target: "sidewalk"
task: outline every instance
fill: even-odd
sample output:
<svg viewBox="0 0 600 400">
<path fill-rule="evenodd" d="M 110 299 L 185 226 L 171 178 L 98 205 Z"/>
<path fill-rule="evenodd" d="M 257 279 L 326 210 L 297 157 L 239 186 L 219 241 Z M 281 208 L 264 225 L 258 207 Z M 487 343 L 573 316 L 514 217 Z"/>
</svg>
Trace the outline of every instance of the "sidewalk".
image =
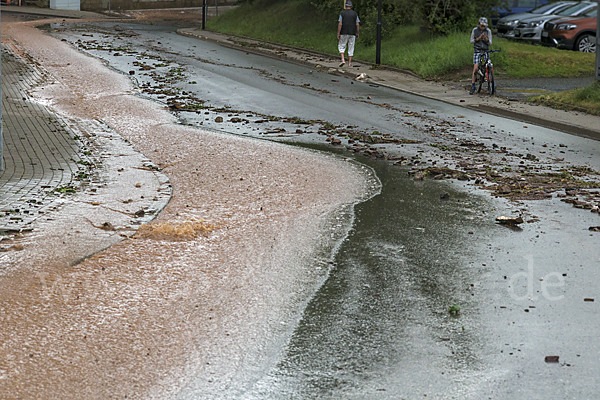
<svg viewBox="0 0 600 400">
<path fill-rule="evenodd" d="M 29 91 L 46 82 L 48 77 L 25 58 L 16 55 L 23 53 L 3 36 L 2 47 L 2 109 L 4 170 L 0 172 L 0 235 L 31 230 L 32 222 L 58 208 L 64 201 L 60 196 L 65 193 L 70 193 L 89 180 L 94 164 L 89 150 L 90 144 L 84 135 L 79 133 L 79 128 L 51 112 L 41 104 L 30 100 Z M 18 15 L 19 19 L 36 19 L 40 17 L 81 19 L 86 18 L 111 18 L 101 14 L 79 11 L 42 9 L 33 7 L 1 6 L 3 18 L 10 14 Z"/>
<path fill-rule="evenodd" d="M 30 101 L 28 91 L 38 84 L 43 83 L 44 77 L 35 69 L 30 67 L 24 60 L 17 57 L 10 50 L 10 44 L 2 43 L 2 110 L 5 170 L 0 172 L 0 232 L 21 231 L 34 220 L 54 207 L 59 192 L 71 190 L 79 185 L 78 177 L 83 177 L 87 172 L 87 167 L 91 162 L 84 153 L 85 144 L 74 133 L 67 128 L 67 124 L 40 104 Z"/>
<path fill-rule="evenodd" d="M 12 5 L 0 5 L 1 14 L 13 14 L 31 17 L 77 19 L 137 19 L 143 21 L 145 17 L 153 18 L 170 22 L 178 20 L 195 19 L 200 23 L 202 15 L 202 7 L 195 7 L 159 9 L 150 9 L 107 11 L 100 13 L 86 11 L 68 10 L 59 10 L 27 6 Z M 207 6 L 207 17 L 208 19 L 224 13 L 236 7 L 229 5 L 216 6 Z"/>
<path fill-rule="evenodd" d="M 388 67 L 373 69 L 374 64 L 355 60 L 352 68 L 338 68 L 339 59 L 330 55 L 300 48 L 243 37 L 239 37 L 202 30 L 198 28 L 185 28 L 177 31 L 182 35 L 215 42 L 221 45 L 242 50 L 247 52 L 263 54 L 275 58 L 280 58 L 317 68 L 327 69 L 329 73 L 348 76 L 355 79 L 361 74 L 367 74 L 366 82 L 383 86 L 439 101 L 506 117 L 593 139 L 600 140 L 600 117 L 576 112 L 557 110 L 542 106 L 533 105 L 501 97 L 484 94 L 469 95 L 467 90 L 456 85 L 422 80 L 410 72 Z"/>
</svg>

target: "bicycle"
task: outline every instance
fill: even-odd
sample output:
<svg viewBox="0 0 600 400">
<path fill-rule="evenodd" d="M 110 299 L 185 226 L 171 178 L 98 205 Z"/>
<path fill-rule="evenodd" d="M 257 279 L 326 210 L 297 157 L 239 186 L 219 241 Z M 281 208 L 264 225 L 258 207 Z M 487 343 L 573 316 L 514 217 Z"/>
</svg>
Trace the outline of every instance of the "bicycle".
<svg viewBox="0 0 600 400">
<path fill-rule="evenodd" d="M 478 85 L 478 89 L 477 92 L 480 93 L 484 82 L 487 82 L 488 90 L 488 95 L 494 95 L 496 92 L 496 88 L 494 80 L 493 65 L 490 59 L 490 53 L 497 53 L 501 51 L 501 49 L 497 50 L 491 50 L 483 52 L 476 76 L 476 85 Z"/>
</svg>

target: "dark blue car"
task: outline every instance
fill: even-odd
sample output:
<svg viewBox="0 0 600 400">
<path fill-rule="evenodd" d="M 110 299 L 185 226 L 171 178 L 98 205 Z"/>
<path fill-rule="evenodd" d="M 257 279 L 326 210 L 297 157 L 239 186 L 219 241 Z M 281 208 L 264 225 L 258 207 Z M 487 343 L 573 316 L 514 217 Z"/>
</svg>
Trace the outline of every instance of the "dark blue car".
<svg viewBox="0 0 600 400">
<path fill-rule="evenodd" d="M 492 24 L 495 25 L 498 20 L 503 17 L 511 14 L 528 12 L 542 5 L 549 3 L 549 0 L 510 0 L 509 3 L 510 5 L 508 9 L 495 9 L 492 18 Z"/>
</svg>

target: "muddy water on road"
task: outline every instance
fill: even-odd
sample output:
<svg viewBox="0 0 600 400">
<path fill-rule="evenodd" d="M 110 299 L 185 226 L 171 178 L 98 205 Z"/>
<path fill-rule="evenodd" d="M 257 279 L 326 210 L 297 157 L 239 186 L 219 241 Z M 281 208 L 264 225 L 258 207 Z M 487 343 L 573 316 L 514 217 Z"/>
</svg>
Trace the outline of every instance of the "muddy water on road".
<svg viewBox="0 0 600 400">
<path fill-rule="evenodd" d="M 128 389 L 140 387 L 156 378 L 162 383 L 143 392 L 179 398 L 408 398 L 419 397 L 484 399 L 499 390 L 513 397 L 523 390 L 532 398 L 541 385 L 560 381 L 562 370 L 544 370 L 543 353 L 557 347 L 574 358 L 576 350 L 557 340 L 542 349 L 523 337 L 531 333 L 543 338 L 551 323 L 528 319 L 533 313 L 521 311 L 530 305 L 529 299 L 510 299 L 505 276 L 521 271 L 512 254 L 532 251 L 530 243 L 554 246 L 561 231 L 555 227 L 549 241 L 538 224 L 518 234 L 494 225 L 488 210 L 499 204 L 469 193 L 464 187 L 437 181 L 414 182 L 408 179 L 405 169 L 365 158 L 358 159 L 374 168 L 382 184 L 382 194 L 357 206 L 354 227 L 339 247 L 330 277 L 312 299 L 313 291 L 324 281 L 331 266 L 325 256 L 351 225 L 351 201 L 340 205 L 341 213 L 325 215 L 318 229 L 310 225 L 315 216 L 301 198 L 322 195 L 311 183 L 302 182 L 270 188 L 292 194 L 274 200 L 277 207 L 290 206 L 303 214 L 282 221 L 269 219 L 249 235 L 248 227 L 262 220 L 256 209 L 264 206 L 260 189 L 240 198 L 241 204 L 221 201 L 207 189 L 229 190 L 241 173 L 225 168 L 232 163 L 256 172 L 254 180 L 242 175 L 242 179 L 265 186 L 273 183 L 272 171 L 280 170 L 310 177 L 312 170 L 301 162 L 281 165 L 287 156 L 275 161 L 258 151 L 244 150 L 241 159 L 221 148 L 227 135 L 207 144 L 199 159 L 189 149 L 198 131 L 172 128 L 170 117 L 143 103 L 136 103 L 136 110 L 143 109 L 144 127 L 106 105 L 128 107 L 121 97 L 92 86 L 90 96 L 77 88 L 89 112 L 97 113 L 112 126 L 121 127 L 146 154 L 150 154 L 172 176 L 176 196 L 161 218 L 168 222 L 207 217 L 210 222 L 230 221 L 226 231 L 219 229 L 213 235 L 190 242 L 159 242 L 166 253 L 158 256 L 152 243 L 118 246 L 90 261 L 93 266 L 123 264 L 144 272 L 148 279 L 141 284 L 135 269 L 127 272 L 134 284 L 123 283 L 130 299 L 148 292 L 146 299 L 130 300 L 133 308 L 160 311 L 123 313 L 125 318 L 113 320 L 131 344 L 118 358 L 110 351 L 96 381 L 89 377 L 95 387 L 113 377 L 106 372 L 114 365 L 122 365 L 120 373 L 137 381 L 123 386 Z M 179 122 L 218 127 L 214 117 L 265 119 L 255 101 L 252 114 L 212 109 L 188 116 L 179 113 Z M 312 275 L 288 276 L 298 267 L 278 263 L 285 255 L 298 254 L 313 245 L 317 259 Z M 143 84 L 142 65 L 130 66 L 143 55 L 112 49 L 111 63 Z M 413 117 L 378 111 L 374 105 L 367 115 L 356 117 L 364 126 L 378 115 L 389 128 L 413 121 Z M 137 327 L 162 341 L 151 366 L 135 370 L 143 361 L 146 338 Z M 229 101 L 254 100 L 231 81 L 226 92 L 215 94 L 217 106 L 225 106 Z M 526 148 L 533 144 L 533 137 L 516 131 L 522 123 L 508 123 L 469 112 L 471 119 L 511 127 Z M 316 181 L 329 180 L 335 190 L 343 168 L 330 170 L 315 157 Z M 321 232 L 321 226 L 341 228 L 325 251 L 307 239 Z M 207 72 L 201 82 L 211 90 L 210 72 L 237 73 L 218 64 L 218 56 L 198 62 Z M 293 307 L 273 311 L 287 289 L 311 288 L 291 295 Z M 158 93 L 155 99 L 177 110 L 178 94 Z M 452 126 L 456 139 L 473 134 L 472 125 Z M 178 66 L 164 67 L 154 55 L 152 63 L 165 74 L 179 75 Z M 273 83 L 288 77 L 270 76 L 266 83 L 274 93 L 284 91 Z M 542 132 L 556 147 L 565 139 L 555 132 Z M 188 260 L 187 254 L 207 252 L 208 262 Z M 461 318 L 449 316 L 448 307 L 455 302 L 461 306 Z M 69 97 L 60 103 L 73 114 L 79 109 Z M 322 73 L 320 88 L 330 89 L 333 78 Z M 161 125 L 160 137 L 173 139 L 173 143 L 158 143 L 154 126 Z M 249 261 L 221 251 L 239 252 L 242 242 Z M 379 186 L 369 181 L 361 187 L 363 196 Z M 252 69 L 245 83 L 261 87 Z M 362 86 L 351 89 L 366 100 L 369 89 Z M 570 159 L 592 157 L 595 151 L 592 147 Z M 254 269 L 252 265 L 269 265 L 276 275 Z M 504 135 L 486 127 L 489 141 Z M 221 265 L 243 265 L 243 271 L 213 267 Z M 523 365 L 535 373 L 527 380 L 522 380 Z M 287 85 L 306 85 L 298 74 Z M 343 110 L 347 103 L 338 102 L 329 116 Z M 285 127 L 289 136 L 290 123 L 277 122 L 269 128 Z M 169 299 L 168 308 L 156 300 L 157 293 Z M 235 132 L 240 125 L 232 123 L 220 127 Z M 300 322 L 297 318 L 307 300 L 311 300 Z M 412 131 L 415 137 L 429 137 L 431 132 Z M 287 104 L 271 100 L 282 114 Z M 558 399 L 570 390 L 554 387 Z M 144 251 L 156 262 L 145 266 Z M 189 297 L 202 298 L 202 304 L 186 302 Z M 441 191 L 449 192 L 449 201 L 440 200 Z M 500 246 L 503 240 L 509 243 L 510 253 Z M 526 383 L 513 390 L 512 380 Z M 185 188 L 193 197 L 187 197 L 176 188 Z M 198 268 L 206 280 L 189 271 Z M 284 230 L 271 235 L 272 225 Z M 509 329 L 516 319 L 520 324 L 516 330 Z M 579 144 L 568 142 L 569 148 L 583 148 Z M 193 88 L 196 83 L 191 80 L 182 86 Z M 195 57 L 195 49 L 190 45 L 189 57 Z M 299 97 L 298 105 L 312 96 Z M 240 141 L 244 148 L 255 142 Z M 334 102 L 326 96 L 316 101 Z M 549 261 L 548 273 L 557 265 Z M 113 344 L 109 351 L 124 349 Z M 169 376 L 154 371 L 172 371 Z M 258 242 L 259 249 L 246 247 Z M 410 106 L 423 105 L 417 99 Z M 590 393 L 584 384 L 581 393 Z M 65 62 L 54 67 L 67 68 Z"/>
<path fill-rule="evenodd" d="M 35 227 L 35 235 L 21 239 L 22 251 L 2 254 L 2 262 L 14 267 L 1 278 L 2 362 L 0 366 L 1 398 L 173 398 L 199 376 L 208 378 L 207 393 L 219 393 L 247 385 L 273 365 L 301 310 L 329 274 L 331 254 L 352 225 L 354 205 L 378 192 L 380 185 L 370 169 L 348 160 L 274 143 L 218 134 L 178 125 L 171 115 L 155 103 L 132 96 L 129 79 L 109 70 L 96 61 L 24 24 L 3 26 L 3 34 L 25 49 L 48 70 L 55 81 L 38 89 L 36 96 L 75 123 L 98 118 L 136 146 L 167 174 L 173 186 L 173 198 L 158 218 L 162 233 L 188 223 L 211 225 L 213 231 L 193 236 L 167 235 L 132 237 L 72 267 L 67 259 L 83 242 L 93 248 L 95 233 L 118 238 L 119 231 L 104 231 L 102 217 L 73 206 Z M 75 194 L 70 203 L 87 200 L 82 194 Z M 134 193 L 139 183 L 129 182 Z M 121 154 L 111 154 L 117 161 Z"/>
<path fill-rule="evenodd" d="M 182 386 L 179 398 L 197 398 L 207 394 L 214 398 L 342 398 L 408 398 L 424 396 L 447 399 L 482 399 L 501 393 L 500 398 L 547 398 L 588 397 L 593 391 L 593 367 L 564 370 L 547 368 L 543 356 L 560 352 L 571 367 L 587 346 L 586 366 L 596 366 L 594 340 L 579 344 L 586 335 L 567 326 L 579 326 L 594 313 L 593 309 L 582 309 L 577 288 L 589 287 L 595 276 L 590 260 L 599 258 L 592 238 L 584 231 L 595 216 L 573 216 L 555 199 L 529 205 L 514 203 L 510 205 L 470 191 L 472 184 L 410 181 L 404 169 L 359 157 L 375 169 L 383 184 L 382 195 L 358 206 L 356 228 L 341 246 L 332 275 L 310 304 L 290 342 L 274 368 L 260 368 L 248 380 L 218 387 L 213 376 L 201 373 Z M 115 67 L 135 76 L 145 94 L 171 107 L 181 123 L 299 143 L 323 143 L 327 131 L 351 145 L 344 132 L 352 133 L 349 121 L 363 132 L 378 130 L 398 139 L 407 138 L 423 141 L 421 145 L 410 143 L 376 147 L 380 157 L 386 153 L 407 155 L 415 165 L 476 163 L 494 169 L 556 169 L 585 164 L 597 170 L 598 143 L 531 126 L 355 82 L 310 69 L 253 56 L 156 32 L 144 32 L 138 38 L 120 37 L 118 43 L 130 45 L 129 51 L 106 51 L 107 38 L 73 36 L 80 48 L 106 59 Z M 588 265 L 569 284 L 570 292 L 557 287 L 552 294 L 569 293 L 559 305 L 539 295 L 519 296 L 529 285 L 512 278 L 523 274 L 522 255 L 545 261 L 543 268 L 535 267 L 541 282 L 577 260 Z M 515 232 L 493 224 L 495 215 L 523 213 L 533 224 Z M 458 151 L 448 158 L 442 149 L 473 140 L 483 142 L 482 152 Z M 522 156 L 505 156 L 492 149 L 503 144 Z M 461 306 L 461 316 L 454 320 L 447 311 L 455 302 Z M 134 45 L 143 41 L 155 54 L 142 54 Z M 556 383 L 580 375 L 574 388 Z M 564 235 L 575 238 L 577 255 L 572 261 L 573 243 L 565 243 Z M 541 160 L 527 165 L 525 154 L 532 152 Z M 546 216 L 553 223 L 534 223 L 537 215 Z M 449 202 L 440 201 L 441 190 L 451 193 Z M 299 127 L 295 118 L 317 119 Z M 200 100 L 173 89 L 199 93 Z M 156 87 L 162 81 L 169 91 Z M 145 75 L 154 68 L 161 73 Z M 561 308 L 560 316 L 551 310 Z"/>
<path fill-rule="evenodd" d="M 486 338 L 482 335 L 479 306 L 471 295 L 487 268 L 474 262 L 481 250 L 481 238 L 495 233 L 495 227 L 484 220 L 486 201 L 481 197 L 468 195 L 440 182 L 415 182 L 408 178 L 406 171 L 385 162 L 363 160 L 374 167 L 383 187 L 382 194 L 357 206 L 355 227 L 342 245 L 335 259 L 336 269 L 308 306 L 282 360 L 246 397 L 259 399 L 296 398 L 408 398 L 446 394 L 448 398 L 467 398 L 466 393 L 484 378 L 478 371 L 486 369 L 485 350 Z M 452 316 L 447 311 L 451 304 L 460 304 L 464 311 L 459 319 Z M 441 193 L 449 193 L 450 200 L 440 200 Z M 423 376 L 429 376 L 428 383 L 423 383 Z"/>
</svg>

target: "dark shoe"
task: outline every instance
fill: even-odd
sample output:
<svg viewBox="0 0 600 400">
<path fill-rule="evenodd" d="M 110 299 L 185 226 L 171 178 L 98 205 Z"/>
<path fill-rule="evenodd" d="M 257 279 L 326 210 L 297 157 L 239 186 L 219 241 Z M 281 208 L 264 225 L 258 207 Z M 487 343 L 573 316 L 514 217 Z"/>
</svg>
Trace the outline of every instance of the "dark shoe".
<svg viewBox="0 0 600 400">
<path fill-rule="evenodd" d="M 475 87 L 472 87 L 469 92 L 469 95 L 473 95 L 475 92 Z"/>
</svg>

